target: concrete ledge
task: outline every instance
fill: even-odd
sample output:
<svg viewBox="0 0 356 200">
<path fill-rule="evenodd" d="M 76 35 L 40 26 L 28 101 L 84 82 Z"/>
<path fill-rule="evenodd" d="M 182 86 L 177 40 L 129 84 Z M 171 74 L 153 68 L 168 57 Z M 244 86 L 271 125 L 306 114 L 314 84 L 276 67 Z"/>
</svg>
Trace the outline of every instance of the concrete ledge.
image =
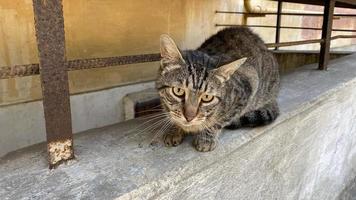
<svg viewBox="0 0 356 200">
<path fill-rule="evenodd" d="M 73 132 L 76 133 L 95 128 L 106 126 L 120 122 L 124 120 L 123 97 L 127 94 L 132 92 L 154 87 L 153 81 L 139 84 L 123 86 L 89 93 L 73 95 L 70 97 L 71 103 L 71 111 Z M 35 101 L 26 103 L 6 106 L 0 106 L 0 157 L 5 155 L 6 153 L 35 144 L 46 141 L 46 137 L 44 115 L 42 101 Z"/>
<path fill-rule="evenodd" d="M 298 67 L 314 63 L 318 63 L 319 59 L 319 55 L 320 51 L 292 50 L 273 50 L 273 52 L 280 66 L 280 71 L 283 73 L 288 72 Z M 347 51 L 333 51 L 331 52 L 330 53 L 330 59 L 333 59 L 342 57 L 346 55 L 349 55 L 353 52 Z"/>
<path fill-rule="evenodd" d="M 88 131 L 75 136 L 75 153 L 78 159 L 51 171 L 47 169 L 46 154 L 43 144 L 12 153 L 0 159 L 0 198 L 5 199 L 176 199 L 312 199 L 336 199 L 348 185 L 352 185 L 356 172 L 356 54 L 331 61 L 329 71 L 317 71 L 315 65 L 308 65 L 282 77 L 282 88 L 279 99 L 282 114 L 273 125 L 252 129 L 242 129 L 234 131 L 224 131 L 219 147 L 211 153 L 198 153 L 191 145 L 191 139 L 187 139 L 182 145 L 176 148 L 167 148 L 160 145 L 149 146 L 153 133 L 134 131 L 142 121 L 134 120 L 108 127 Z"/>
</svg>

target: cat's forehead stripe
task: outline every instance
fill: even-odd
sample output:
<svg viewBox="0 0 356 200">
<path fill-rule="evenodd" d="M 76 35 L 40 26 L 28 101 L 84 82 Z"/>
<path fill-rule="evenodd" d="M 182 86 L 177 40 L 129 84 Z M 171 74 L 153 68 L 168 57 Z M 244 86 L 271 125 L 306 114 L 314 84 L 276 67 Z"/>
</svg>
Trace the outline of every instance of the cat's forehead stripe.
<svg viewBox="0 0 356 200">
<path fill-rule="evenodd" d="M 203 87 L 204 85 L 206 88 L 206 79 L 208 75 L 207 68 L 204 66 L 199 65 L 195 64 L 193 64 L 186 66 L 188 67 L 189 75 L 186 80 L 187 84 L 188 85 L 193 89 L 197 90 L 201 90 Z"/>
<path fill-rule="evenodd" d="M 199 85 L 199 89 L 201 89 L 203 85 L 206 81 L 207 73 L 207 69 L 205 66 L 203 69 L 203 72 L 202 72 L 200 81 Z"/>
</svg>

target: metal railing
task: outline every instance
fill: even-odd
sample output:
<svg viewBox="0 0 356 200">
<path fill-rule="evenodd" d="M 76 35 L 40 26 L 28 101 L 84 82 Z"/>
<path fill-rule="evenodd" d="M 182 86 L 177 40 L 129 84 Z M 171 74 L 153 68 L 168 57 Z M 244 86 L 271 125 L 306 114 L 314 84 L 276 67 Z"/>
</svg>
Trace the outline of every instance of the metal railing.
<svg viewBox="0 0 356 200">
<path fill-rule="evenodd" d="M 268 25 L 248 25 L 226 24 L 220 24 L 218 23 L 214 25 L 218 27 L 227 26 L 244 26 L 254 28 L 276 28 L 275 43 L 268 43 L 266 47 L 275 47 L 275 51 L 280 47 L 299 45 L 316 43 L 320 43 L 321 47 L 320 50 L 319 69 L 326 70 L 329 58 L 330 44 L 331 40 L 343 38 L 356 38 L 356 35 L 338 35 L 331 38 L 331 31 L 346 32 L 356 32 L 356 30 L 352 29 L 332 29 L 332 22 L 334 18 L 347 17 L 356 17 L 356 14 L 334 14 L 335 3 L 340 0 L 329 0 L 324 2 L 324 13 L 304 12 L 282 12 L 282 2 L 285 0 L 278 0 L 277 12 L 272 12 L 254 13 L 234 11 L 226 11 L 216 10 L 215 13 L 220 14 L 234 14 L 247 16 L 259 17 L 263 17 L 267 15 L 276 15 L 276 26 Z M 280 43 L 280 29 L 293 29 L 316 30 L 322 30 L 322 38 L 318 39 L 294 41 Z M 323 24 L 322 28 L 314 27 L 305 27 L 285 26 L 281 26 L 282 15 L 300 16 L 323 17 Z M 356 9 L 356 4 L 354 1 L 352 4 Z"/>
</svg>

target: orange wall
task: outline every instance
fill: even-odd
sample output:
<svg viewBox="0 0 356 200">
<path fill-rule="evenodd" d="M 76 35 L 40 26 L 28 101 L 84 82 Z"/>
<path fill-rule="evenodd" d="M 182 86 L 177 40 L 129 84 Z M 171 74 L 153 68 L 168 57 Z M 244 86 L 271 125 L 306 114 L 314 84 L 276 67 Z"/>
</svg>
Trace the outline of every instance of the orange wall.
<svg viewBox="0 0 356 200">
<path fill-rule="evenodd" d="M 216 23 L 240 24 L 244 21 L 241 15 L 216 14 L 214 10 L 227 10 L 244 11 L 244 0 L 142 0 L 138 1 L 116 0 L 63 0 L 67 59 L 73 59 L 103 57 L 149 53 L 157 53 L 159 49 L 159 34 L 167 33 L 173 36 L 181 48 L 195 48 L 208 37 L 217 31 Z M 21 64 L 38 63 L 37 50 L 35 37 L 32 4 L 32 0 L 0 0 L 0 66 L 11 66 Z M 113 87 L 122 85 L 151 80 L 155 79 L 158 62 L 146 63 L 69 72 L 70 93 L 74 94 Z M 39 76 L 28 77 L 0 80 L 0 106 L 4 105 L 41 99 L 41 90 Z M 287 41 L 313 38 L 318 37 L 319 33 L 296 30 L 282 30 L 281 41 Z M 283 16 L 282 24 L 294 26 L 302 26 L 309 22 L 313 25 L 320 25 L 320 19 L 312 19 L 315 21 L 301 17 Z M 247 18 L 247 24 L 262 24 L 275 25 L 275 16 Z M 265 42 L 274 42 L 274 29 L 256 28 L 255 31 L 261 35 Z M 261 0 L 252 0 L 253 4 L 260 5 L 265 8 L 276 10 L 276 2 Z M 308 7 L 296 4 L 285 4 L 284 9 L 306 10 L 321 9 L 314 7 Z M 350 19 L 340 19 L 344 23 L 335 22 L 339 28 L 356 28 L 356 23 L 350 24 Z M 306 45 L 308 46 L 289 47 L 296 49 L 317 49 L 319 45 Z M 336 45 L 345 45 L 350 44 L 351 40 L 342 40 Z"/>
</svg>

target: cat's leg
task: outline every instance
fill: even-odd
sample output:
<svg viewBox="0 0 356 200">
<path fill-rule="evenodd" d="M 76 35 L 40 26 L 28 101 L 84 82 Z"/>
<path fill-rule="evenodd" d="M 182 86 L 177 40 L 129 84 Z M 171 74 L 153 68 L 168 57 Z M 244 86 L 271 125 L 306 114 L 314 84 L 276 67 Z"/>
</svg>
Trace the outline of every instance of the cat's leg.
<svg viewBox="0 0 356 200">
<path fill-rule="evenodd" d="M 240 118 L 238 119 L 231 120 L 233 121 L 228 125 L 223 128 L 234 130 L 237 129 L 241 127 Z"/>
<path fill-rule="evenodd" d="M 185 134 L 180 128 L 176 128 L 172 129 L 164 134 L 163 138 L 165 146 L 171 147 L 172 146 L 177 146 L 182 143 L 184 138 Z"/>
<path fill-rule="evenodd" d="M 215 149 L 218 143 L 218 135 L 220 134 L 221 130 L 222 129 L 212 128 L 211 130 L 207 130 L 200 133 L 196 135 L 193 141 L 193 144 L 196 150 L 202 152 L 206 152 L 211 151 Z"/>
<path fill-rule="evenodd" d="M 239 121 L 240 125 L 241 126 L 253 127 L 265 125 L 272 123 L 278 116 L 279 114 L 279 109 L 277 103 L 269 103 L 271 104 L 267 104 L 261 108 L 260 108 L 257 110 L 246 113 L 245 115 L 241 117 Z"/>
</svg>

